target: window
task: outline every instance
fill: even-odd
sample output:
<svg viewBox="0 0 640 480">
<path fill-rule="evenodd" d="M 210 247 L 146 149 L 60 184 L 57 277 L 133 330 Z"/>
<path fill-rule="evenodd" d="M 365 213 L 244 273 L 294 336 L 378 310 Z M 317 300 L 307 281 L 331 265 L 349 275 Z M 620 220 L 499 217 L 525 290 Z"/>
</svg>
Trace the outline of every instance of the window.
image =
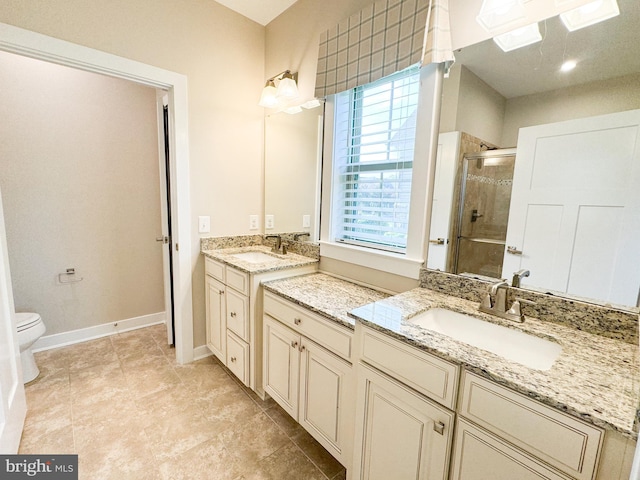
<svg viewBox="0 0 640 480">
<path fill-rule="evenodd" d="M 409 217 L 420 72 L 416 66 L 374 82 L 336 95 L 335 107 L 333 163 L 332 228 L 334 241 L 404 253 L 407 247 Z"/>
</svg>

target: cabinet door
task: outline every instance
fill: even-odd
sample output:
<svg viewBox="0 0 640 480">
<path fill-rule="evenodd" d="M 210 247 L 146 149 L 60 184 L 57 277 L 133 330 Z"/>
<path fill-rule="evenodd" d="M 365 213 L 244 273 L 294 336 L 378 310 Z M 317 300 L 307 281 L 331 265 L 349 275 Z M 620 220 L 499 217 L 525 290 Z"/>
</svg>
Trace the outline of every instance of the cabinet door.
<svg viewBox="0 0 640 480">
<path fill-rule="evenodd" d="M 206 289 L 205 293 L 206 299 L 206 333 L 207 345 L 214 355 L 224 363 L 226 360 L 226 333 L 225 310 L 225 287 L 222 283 L 205 274 L 205 283 Z"/>
<path fill-rule="evenodd" d="M 227 328 L 244 340 L 249 342 L 249 323 L 247 319 L 249 310 L 249 298 L 230 289 L 226 289 L 226 318 Z"/>
<path fill-rule="evenodd" d="M 298 389 L 300 348 L 300 336 L 265 314 L 263 327 L 264 331 L 264 380 L 264 389 L 287 413 L 297 420 L 298 416 Z"/>
<path fill-rule="evenodd" d="M 226 346 L 227 354 L 226 364 L 230 371 L 243 383 L 248 386 L 249 380 L 249 347 L 247 343 L 235 336 L 232 332 L 228 331 L 227 334 L 227 342 Z"/>
<path fill-rule="evenodd" d="M 556 472 L 538 460 L 528 455 L 509 444 L 463 420 L 459 420 L 457 426 L 453 466 L 451 474 L 452 480 L 550 480 L 569 480 L 569 477 Z"/>
<path fill-rule="evenodd" d="M 301 349 L 300 396 L 299 423 L 321 443 L 327 450 L 344 463 L 347 459 L 344 454 L 345 428 L 345 407 L 351 387 L 352 367 L 328 351 L 303 337 Z"/>
<path fill-rule="evenodd" d="M 362 480 L 446 480 L 449 461 L 449 453 L 454 414 L 443 408 L 391 378 L 360 363 L 358 374 L 358 395 L 356 417 L 356 434 L 354 452 L 354 478 Z"/>
</svg>

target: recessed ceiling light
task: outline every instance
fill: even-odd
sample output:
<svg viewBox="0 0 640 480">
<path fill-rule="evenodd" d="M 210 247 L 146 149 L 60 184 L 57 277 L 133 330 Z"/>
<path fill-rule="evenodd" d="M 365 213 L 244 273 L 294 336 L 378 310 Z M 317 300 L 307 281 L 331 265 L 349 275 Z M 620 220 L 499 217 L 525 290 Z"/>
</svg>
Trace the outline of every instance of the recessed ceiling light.
<svg viewBox="0 0 640 480">
<path fill-rule="evenodd" d="M 560 14 L 560 18 L 569 31 L 574 31 L 597 23 L 619 15 L 619 9 L 616 0 L 596 0 L 582 6 L 564 13 Z"/>
<path fill-rule="evenodd" d="M 560 68 L 561 72 L 568 72 L 572 70 L 576 67 L 577 63 L 576 61 L 572 60 L 568 60 L 564 62 Z"/>
<path fill-rule="evenodd" d="M 510 32 L 494 37 L 493 40 L 502 50 L 506 52 L 532 44 L 541 41 L 542 37 L 539 30 L 538 23 L 519 28 Z"/>
</svg>

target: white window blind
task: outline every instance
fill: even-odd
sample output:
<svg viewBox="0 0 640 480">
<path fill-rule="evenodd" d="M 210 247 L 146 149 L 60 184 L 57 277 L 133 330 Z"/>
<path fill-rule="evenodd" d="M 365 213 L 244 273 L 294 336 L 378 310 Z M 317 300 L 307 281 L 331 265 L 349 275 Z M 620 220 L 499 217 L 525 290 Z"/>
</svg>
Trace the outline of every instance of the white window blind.
<svg viewBox="0 0 640 480">
<path fill-rule="evenodd" d="M 333 230 L 336 241 L 399 252 L 406 251 L 407 239 L 419 85 L 419 68 L 416 66 L 374 82 L 336 95 L 335 136 L 333 160 Z"/>
</svg>

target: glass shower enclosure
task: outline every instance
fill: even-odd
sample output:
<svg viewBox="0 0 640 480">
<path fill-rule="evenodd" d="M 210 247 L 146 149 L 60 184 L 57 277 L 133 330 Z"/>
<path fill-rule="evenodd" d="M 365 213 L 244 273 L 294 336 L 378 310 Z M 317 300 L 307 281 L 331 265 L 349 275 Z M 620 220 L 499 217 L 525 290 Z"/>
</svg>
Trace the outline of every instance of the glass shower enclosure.
<svg viewBox="0 0 640 480">
<path fill-rule="evenodd" d="M 454 273 L 474 275 L 495 278 L 501 278 L 507 228 L 515 162 L 516 148 L 511 149 L 491 150 L 470 154 L 465 154 L 463 159 L 460 192 L 458 203 L 458 216 L 456 224 L 457 231 L 453 265 Z"/>
</svg>

